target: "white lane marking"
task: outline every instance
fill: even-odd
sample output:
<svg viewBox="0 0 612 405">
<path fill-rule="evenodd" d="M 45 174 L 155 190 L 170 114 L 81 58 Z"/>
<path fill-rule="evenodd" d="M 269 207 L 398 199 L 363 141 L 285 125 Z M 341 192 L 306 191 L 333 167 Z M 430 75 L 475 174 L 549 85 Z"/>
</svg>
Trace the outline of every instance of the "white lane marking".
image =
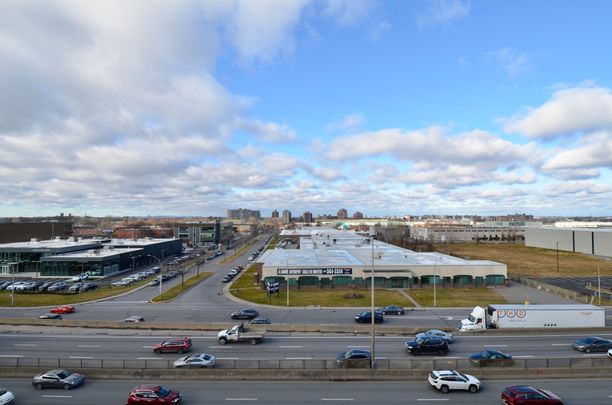
<svg viewBox="0 0 612 405">
<path fill-rule="evenodd" d="M 514 358 L 532 358 L 536 356 L 531 355 L 523 355 L 521 356 L 511 356 Z"/>
<path fill-rule="evenodd" d="M 550 344 L 553 346 L 571 346 L 571 343 L 552 343 L 554 344 Z"/>
<path fill-rule="evenodd" d="M 150 345 L 146 346 L 142 346 L 142 348 L 148 349 L 152 349 L 154 347 Z"/>
<path fill-rule="evenodd" d="M 209 348 L 214 349 L 226 348 L 230 348 L 231 350 L 232 346 L 230 345 L 229 345 L 211 346 L 213 345 L 209 346 Z"/>
<path fill-rule="evenodd" d="M 15 346 L 26 347 L 35 347 L 38 345 L 34 344 L 15 344 Z"/>
<path fill-rule="evenodd" d="M 582 354 L 583 357 L 598 357 L 605 356 L 605 353 L 601 353 L 597 354 Z"/>
<path fill-rule="evenodd" d="M 220 360 L 238 360 L 241 358 L 235 357 L 218 357 L 215 359 Z"/>
<path fill-rule="evenodd" d="M 42 395 L 43 398 L 72 398 L 72 396 L 70 395 Z"/>
<path fill-rule="evenodd" d="M 6 357 L 10 358 L 12 357 L 16 357 L 20 358 L 25 356 L 22 355 L 0 355 L 0 357 Z"/>
<path fill-rule="evenodd" d="M 348 348 L 369 348 L 372 346 L 366 345 L 362 345 L 358 346 L 352 345 L 354 346 L 345 346 Z"/>
<path fill-rule="evenodd" d="M 225 398 L 226 401 L 256 401 L 259 399 L 255 398 Z"/>
<path fill-rule="evenodd" d="M 384 360 L 387 358 L 385 357 L 380 357 L 376 356 L 375 359 L 378 360 Z"/>
<path fill-rule="evenodd" d="M 436 357 L 434 358 L 447 359 L 458 359 L 461 357 L 446 356 L 444 357 Z"/>
<path fill-rule="evenodd" d="M 352 401 L 355 399 L 351 398 L 321 398 L 321 401 Z"/>
<path fill-rule="evenodd" d="M 81 356 L 69 356 L 70 359 L 92 359 L 95 357 Z"/>
<path fill-rule="evenodd" d="M 83 348 L 99 348 L 102 346 L 98 345 L 79 345 L 76 347 Z"/>
<path fill-rule="evenodd" d="M 164 360 L 163 358 L 159 357 L 137 357 L 137 360 Z"/>
<path fill-rule="evenodd" d="M 422 398 L 418 398 L 417 401 L 449 401 L 449 399 L 444 398 L 432 399 Z"/>
<path fill-rule="evenodd" d="M 500 344 L 498 345 L 484 345 L 484 347 L 508 347 L 508 345 Z"/>
<path fill-rule="evenodd" d="M 289 360 L 310 360 L 313 358 L 309 357 L 287 357 L 284 359 Z"/>
<path fill-rule="evenodd" d="M 279 348 L 303 348 L 303 346 L 279 346 Z"/>
</svg>

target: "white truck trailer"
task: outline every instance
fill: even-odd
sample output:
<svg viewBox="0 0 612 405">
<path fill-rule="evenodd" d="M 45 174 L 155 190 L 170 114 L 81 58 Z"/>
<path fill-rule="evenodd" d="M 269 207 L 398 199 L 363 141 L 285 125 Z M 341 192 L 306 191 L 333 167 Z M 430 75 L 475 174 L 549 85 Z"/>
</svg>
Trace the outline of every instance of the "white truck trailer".
<svg viewBox="0 0 612 405">
<path fill-rule="evenodd" d="M 460 331 L 471 331 L 497 328 L 501 329 L 518 328 L 592 328 L 605 327 L 605 309 L 596 306 L 585 304 L 531 305 L 509 304 L 499 305 L 493 304 L 485 308 L 476 306 L 468 318 L 461 321 L 459 327 Z"/>
</svg>

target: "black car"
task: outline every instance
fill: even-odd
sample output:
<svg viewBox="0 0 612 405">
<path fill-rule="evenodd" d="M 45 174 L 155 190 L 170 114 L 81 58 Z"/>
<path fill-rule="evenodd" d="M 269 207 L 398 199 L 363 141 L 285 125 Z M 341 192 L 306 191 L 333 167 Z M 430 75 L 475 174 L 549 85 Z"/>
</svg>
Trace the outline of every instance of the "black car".
<svg viewBox="0 0 612 405">
<path fill-rule="evenodd" d="M 61 315 L 60 314 L 52 313 L 47 313 L 49 314 L 44 314 L 39 316 L 38 318 L 41 319 L 62 319 Z"/>
<path fill-rule="evenodd" d="M 426 337 L 424 338 L 417 338 L 414 340 L 405 342 L 405 350 L 410 353 L 415 355 L 426 354 L 446 355 L 449 349 L 446 340 L 440 338 L 434 337 Z"/>
<path fill-rule="evenodd" d="M 372 361 L 372 356 L 370 352 L 366 350 L 358 349 L 354 349 L 341 353 L 336 356 L 335 362 L 338 367 L 345 368 L 370 368 Z"/>
<path fill-rule="evenodd" d="M 480 366 L 505 366 L 512 365 L 513 361 L 512 356 L 505 353 L 494 350 L 485 350 L 479 353 L 472 354 L 469 359 L 472 364 Z"/>
<path fill-rule="evenodd" d="M 231 318 L 234 319 L 245 319 L 249 320 L 258 317 L 259 315 L 258 311 L 254 309 L 246 308 L 248 309 L 242 309 L 231 314 Z"/>
<path fill-rule="evenodd" d="M 359 313 L 354 316 L 355 321 L 359 323 L 371 323 L 372 321 L 371 315 L 371 311 L 365 311 L 360 313 Z M 384 318 L 382 313 L 376 311 L 375 314 L 374 322 L 376 323 L 380 323 L 384 322 Z"/>
<path fill-rule="evenodd" d="M 578 339 L 572 345 L 574 349 L 580 351 L 588 353 L 593 352 L 606 352 L 612 348 L 612 341 L 597 337 L 593 337 L 591 336 Z"/>
<path fill-rule="evenodd" d="M 233 279 L 233 276 L 228 274 L 229 275 L 225 275 L 222 280 L 223 283 L 227 283 Z"/>
<path fill-rule="evenodd" d="M 389 305 L 378 309 L 377 312 L 381 312 L 384 315 L 404 315 L 406 311 L 403 307 L 395 305 Z"/>
<path fill-rule="evenodd" d="M 52 370 L 47 372 L 36 375 L 32 380 L 32 384 L 36 389 L 40 390 L 44 388 L 62 388 L 66 390 L 69 390 L 85 382 L 85 376 L 77 373 L 73 373 L 67 370 Z"/>
<path fill-rule="evenodd" d="M 253 319 L 248 322 L 250 324 L 270 324 L 271 322 L 269 318 L 262 317 L 258 317 Z"/>
</svg>

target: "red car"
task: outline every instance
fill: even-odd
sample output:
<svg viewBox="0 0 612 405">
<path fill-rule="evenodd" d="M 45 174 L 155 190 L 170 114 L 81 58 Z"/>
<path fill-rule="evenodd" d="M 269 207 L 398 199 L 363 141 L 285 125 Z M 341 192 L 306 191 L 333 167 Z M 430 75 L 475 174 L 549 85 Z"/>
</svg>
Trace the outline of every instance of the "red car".
<svg viewBox="0 0 612 405">
<path fill-rule="evenodd" d="M 126 405 L 139 404 L 180 404 L 182 398 L 180 392 L 158 385 L 142 385 L 134 388 L 127 399 Z"/>
<path fill-rule="evenodd" d="M 185 337 L 185 338 L 170 339 L 157 344 L 153 345 L 153 351 L 158 354 L 164 352 L 178 352 L 183 353 L 187 351 L 192 347 L 192 343 L 190 338 Z"/>
<path fill-rule="evenodd" d="M 502 402 L 507 405 L 531 405 L 529 404 L 546 405 L 552 404 L 559 405 L 563 405 L 563 401 L 556 395 L 550 391 L 541 389 L 538 389 L 531 386 L 511 386 L 506 388 L 502 391 L 501 396 Z"/>
<path fill-rule="evenodd" d="M 74 313 L 75 311 L 75 307 L 71 305 L 62 305 L 64 306 L 59 306 L 54 308 L 50 310 L 51 313 L 62 314 Z"/>
</svg>

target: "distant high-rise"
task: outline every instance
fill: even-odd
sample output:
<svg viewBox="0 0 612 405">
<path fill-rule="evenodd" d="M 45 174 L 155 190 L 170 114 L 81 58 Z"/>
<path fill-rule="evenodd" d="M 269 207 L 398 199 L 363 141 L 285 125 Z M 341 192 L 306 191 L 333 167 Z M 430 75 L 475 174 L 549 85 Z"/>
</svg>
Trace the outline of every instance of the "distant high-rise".
<svg viewBox="0 0 612 405">
<path fill-rule="evenodd" d="M 362 213 L 358 211 L 356 211 L 353 215 L 353 219 L 363 219 L 364 217 Z"/>
<path fill-rule="evenodd" d="M 257 219 L 261 219 L 261 215 L 259 210 L 252 210 L 240 208 L 238 209 L 231 209 L 227 210 L 227 218 L 232 219 L 247 220 L 252 218 Z"/>
<path fill-rule="evenodd" d="M 346 209 L 342 208 L 338 210 L 337 214 L 337 218 L 340 219 L 348 219 L 348 213 Z"/>
<path fill-rule="evenodd" d="M 309 223 L 313 222 L 313 217 L 312 213 L 307 211 L 308 212 L 304 212 L 303 217 L 303 219 L 305 223 Z"/>
<path fill-rule="evenodd" d="M 279 218 L 279 212 L 275 209 L 276 210 L 272 211 L 271 217 L 274 218 Z"/>
<path fill-rule="evenodd" d="M 291 212 L 287 210 L 284 210 L 282 213 L 283 223 L 288 224 L 290 223 L 292 219 Z"/>
</svg>

